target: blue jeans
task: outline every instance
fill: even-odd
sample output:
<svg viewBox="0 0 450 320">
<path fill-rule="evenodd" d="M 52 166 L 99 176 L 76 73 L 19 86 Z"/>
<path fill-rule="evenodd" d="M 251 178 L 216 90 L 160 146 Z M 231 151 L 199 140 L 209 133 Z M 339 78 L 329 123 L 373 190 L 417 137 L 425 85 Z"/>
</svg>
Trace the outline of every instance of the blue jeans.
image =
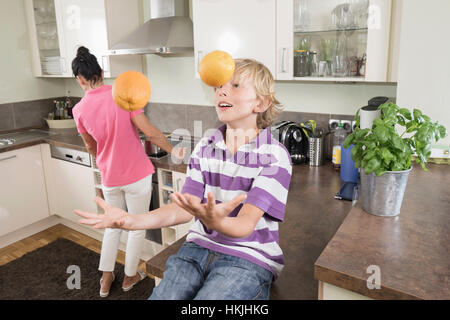
<svg viewBox="0 0 450 320">
<path fill-rule="evenodd" d="M 220 253 L 201 247 L 192 242 L 185 242 L 177 253 L 171 256 L 167 261 L 163 279 L 158 286 L 154 288 L 153 292 L 149 298 L 151 300 L 233 300 L 269 300 L 273 274 L 269 271 L 245 259 Z"/>
</svg>

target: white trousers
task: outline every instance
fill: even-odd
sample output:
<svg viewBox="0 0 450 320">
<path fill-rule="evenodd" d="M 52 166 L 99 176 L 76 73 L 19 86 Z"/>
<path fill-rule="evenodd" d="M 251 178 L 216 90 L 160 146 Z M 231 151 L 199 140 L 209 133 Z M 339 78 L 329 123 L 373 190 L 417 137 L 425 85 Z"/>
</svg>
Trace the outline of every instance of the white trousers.
<svg viewBox="0 0 450 320">
<path fill-rule="evenodd" d="M 103 194 L 105 201 L 110 205 L 125 210 L 130 214 L 141 214 L 149 211 L 152 189 L 152 175 L 150 175 L 134 183 L 125 186 L 109 187 L 102 186 Z M 99 267 L 99 271 L 110 272 L 114 271 L 115 263 L 118 251 L 122 229 L 113 229 L 107 228 L 104 232 Z M 145 236 L 145 230 L 135 230 L 133 231 L 128 231 L 128 235 L 125 256 L 125 274 L 130 277 L 136 275 L 139 263 L 142 246 Z"/>
</svg>

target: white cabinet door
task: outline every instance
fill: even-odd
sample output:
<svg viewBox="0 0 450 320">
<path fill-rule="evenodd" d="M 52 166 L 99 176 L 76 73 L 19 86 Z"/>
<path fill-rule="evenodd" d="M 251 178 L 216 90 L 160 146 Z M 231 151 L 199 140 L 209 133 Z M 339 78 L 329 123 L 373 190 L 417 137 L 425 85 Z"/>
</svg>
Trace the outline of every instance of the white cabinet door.
<svg viewBox="0 0 450 320">
<path fill-rule="evenodd" d="M 174 190 L 176 192 L 181 192 L 186 179 L 186 174 L 178 172 L 173 172 Z M 176 226 L 176 233 L 175 237 L 177 241 L 179 239 L 182 237 L 187 234 L 191 225 L 194 221 L 193 217 L 189 222 L 182 224 Z"/>
<path fill-rule="evenodd" d="M 104 1 L 92 0 L 56 0 L 57 18 L 60 22 L 63 38 L 64 46 L 67 55 L 66 64 L 66 69 L 71 72 L 71 61 L 75 58 L 78 47 L 83 46 L 87 47 L 91 53 L 95 55 L 100 66 L 105 69 L 105 73 L 109 71 L 109 67 L 107 62 L 108 54 L 108 47 L 106 21 L 105 5 Z"/>
<path fill-rule="evenodd" d="M 293 55 L 294 51 L 293 16 L 294 0 L 285 0 L 281 1 L 277 0 L 276 19 L 276 27 L 277 31 L 276 40 L 276 72 L 273 76 L 278 80 L 293 80 Z"/>
<path fill-rule="evenodd" d="M 142 57 L 138 55 L 109 56 L 108 51 L 112 46 L 139 26 L 139 16 L 140 0 L 24 0 L 30 42 L 33 70 L 34 76 L 53 77 L 72 77 L 71 63 L 75 56 L 79 46 L 85 46 L 95 55 L 99 64 L 103 70 L 105 78 L 114 77 L 127 70 L 142 70 Z M 60 62 L 61 69 L 54 65 L 55 58 Z M 59 72 L 54 72 L 56 67 Z M 46 11 L 48 15 L 43 15 Z M 47 37 L 54 33 L 52 37 Z"/>
<path fill-rule="evenodd" d="M 181 192 L 186 179 L 186 174 L 178 172 L 173 172 L 172 174 L 174 186 L 174 191 L 177 192 Z"/>
<path fill-rule="evenodd" d="M 54 202 L 54 212 L 51 214 L 56 214 L 78 223 L 80 217 L 74 213 L 74 209 L 78 209 L 91 212 L 97 212 L 97 207 L 94 201 L 95 195 L 94 174 L 92 168 L 72 163 L 67 161 L 51 158 L 50 165 L 52 172 L 51 182 L 53 186 L 51 198 Z"/>
<path fill-rule="evenodd" d="M 0 236 L 4 235 L 45 218 L 49 216 L 49 210 L 47 200 L 47 195 L 45 185 L 43 167 L 39 145 L 8 152 L 0 153 Z"/>
<path fill-rule="evenodd" d="M 368 7 L 367 27 L 363 23 L 359 26 L 353 27 L 346 31 L 338 31 L 334 24 L 333 26 L 331 12 L 337 7 L 349 2 L 344 0 L 325 0 L 321 1 L 303 0 L 307 5 L 310 24 L 302 30 L 295 30 L 295 6 L 301 3 L 294 0 L 277 0 L 276 41 L 277 62 L 276 79 L 281 80 L 330 81 L 344 81 L 361 82 L 365 81 L 376 82 L 388 82 L 388 66 L 390 42 L 392 0 L 369 0 Z M 353 55 L 357 58 L 361 58 L 366 53 L 365 75 L 350 75 L 343 77 L 335 77 L 329 74 L 322 77 L 316 75 L 300 76 L 295 74 L 294 52 L 298 49 L 305 49 L 301 44 L 302 40 L 308 40 L 311 51 L 316 51 L 320 61 L 325 50 L 321 43 L 323 39 L 334 41 L 327 50 L 332 57 L 338 41 L 342 44 L 344 39 L 348 39 L 349 60 Z"/>
<path fill-rule="evenodd" d="M 207 0 L 192 0 L 193 12 L 194 44 L 195 49 L 196 77 L 200 78 L 197 71 L 199 62 L 208 53 L 215 50 L 221 50 L 229 53 L 235 58 L 253 58 L 263 63 L 275 76 L 275 41 L 276 37 L 275 30 L 276 0 L 217 0 L 213 1 Z"/>
</svg>

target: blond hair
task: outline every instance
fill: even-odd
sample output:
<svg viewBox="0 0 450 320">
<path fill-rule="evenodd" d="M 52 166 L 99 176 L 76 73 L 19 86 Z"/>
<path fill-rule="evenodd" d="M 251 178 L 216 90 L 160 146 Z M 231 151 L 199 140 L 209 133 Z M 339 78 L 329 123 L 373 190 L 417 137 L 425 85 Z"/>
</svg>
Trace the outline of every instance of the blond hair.
<svg viewBox="0 0 450 320">
<path fill-rule="evenodd" d="M 257 97 L 262 101 L 267 98 L 270 102 L 270 105 L 266 111 L 258 114 L 257 119 L 257 124 L 258 128 L 265 128 L 271 125 L 282 111 L 282 105 L 275 97 L 275 82 L 273 76 L 266 66 L 259 62 L 253 59 L 235 59 L 235 69 L 234 74 L 238 79 L 243 78 L 247 78 L 254 86 Z"/>
</svg>

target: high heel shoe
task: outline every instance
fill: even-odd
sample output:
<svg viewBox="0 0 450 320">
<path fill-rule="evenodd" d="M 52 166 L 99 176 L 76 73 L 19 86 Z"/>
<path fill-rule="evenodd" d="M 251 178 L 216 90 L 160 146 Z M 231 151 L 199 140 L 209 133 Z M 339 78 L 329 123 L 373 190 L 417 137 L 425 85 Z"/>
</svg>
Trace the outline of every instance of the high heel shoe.
<svg viewBox="0 0 450 320">
<path fill-rule="evenodd" d="M 134 286 L 135 285 L 139 282 L 147 277 L 146 273 L 141 271 L 137 271 L 138 275 L 139 273 L 140 279 L 140 280 L 134 284 L 131 285 L 127 287 L 122 287 L 123 291 L 126 292 L 132 289 Z"/>
<path fill-rule="evenodd" d="M 101 277 L 100 282 L 100 289 L 99 293 L 100 297 L 104 298 L 108 296 L 109 294 L 109 290 L 106 292 L 102 292 L 101 289 L 102 281 L 103 277 Z M 112 274 L 112 278 L 111 285 L 112 283 L 113 282 L 115 278 L 115 274 L 113 272 Z"/>
</svg>

